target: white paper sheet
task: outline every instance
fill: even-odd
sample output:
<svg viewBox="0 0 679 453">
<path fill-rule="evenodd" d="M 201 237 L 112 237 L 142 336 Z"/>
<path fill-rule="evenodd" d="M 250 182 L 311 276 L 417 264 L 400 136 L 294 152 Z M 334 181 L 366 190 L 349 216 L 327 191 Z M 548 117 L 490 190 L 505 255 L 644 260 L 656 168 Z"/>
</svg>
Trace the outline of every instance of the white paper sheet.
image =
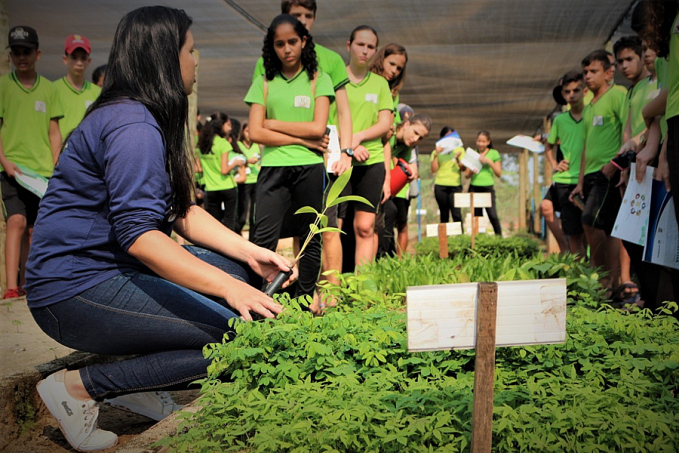
<svg viewBox="0 0 679 453">
<path fill-rule="evenodd" d="M 465 152 L 465 154 L 460 161 L 464 166 L 470 169 L 474 172 L 478 172 L 482 166 L 479 159 L 480 158 L 480 154 L 474 150 L 468 147 Z"/>
<path fill-rule="evenodd" d="M 645 245 L 648 232 L 649 217 L 650 213 L 653 173 L 654 168 L 649 166 L 647 169 L 641 184 L 636 181 L 636 166 L 632 165 L 630 169 L 630 175 L 628 185 L 611 234 L 612 236 L 641 246 Z"/>
<path fill-rule="evenodd" d="M 330 130 L 328 149 L 326 168 L 328 173 L 334 173 L 333 168 L 334 164 L 340 160 L 341 154 L 340 144 L 339 139 L 337 127 L 333 125 L 327 125 Z"/>
<path fill-rule="evenodd" d="M 457 136 L 452 133 L 448 134 L 436 142 L 436 148 L 442 148 L 440 155 L 451 153 L 455 149 L 463 146 L 462 140 Z"/>
<path fill-rule="evenodd" d="M 676 221 L 674 200 L 671 193 L 667 193 L 663 182 L 654 180 L 653 185 L 652 202 L 648 236 L 644 253 L 644 261 L 649 262 L 663 266 L 679 269 L 679 229 Z"/>
<path fill-rule="evenodd" d="M 47 190 L 48 180 L 34 171 L 21 165 L 17 165 L 22 173 L 21 175 L 17 174 L 16 179 L 19 184 L 39 197 L 42 198 Z"/>
<path fill-rule="evenodd" d="M 524 149 L 527 149 L 532 152 L 539 153 L 544 152 L 544 146 L 540 142 L 536 141 L 531 137 L 523 135 L 518 135 L 505 142 L 509 145 Z"/>
</svg>

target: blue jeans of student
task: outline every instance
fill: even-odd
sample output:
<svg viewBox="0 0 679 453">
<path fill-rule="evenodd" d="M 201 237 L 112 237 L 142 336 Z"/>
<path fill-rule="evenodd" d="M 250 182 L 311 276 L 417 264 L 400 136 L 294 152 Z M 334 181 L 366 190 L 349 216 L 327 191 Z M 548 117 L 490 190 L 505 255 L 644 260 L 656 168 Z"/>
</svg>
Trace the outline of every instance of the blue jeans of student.
<svg viewBox="0 0 679 453">
<path fill-rule="evenodd" d="M 234 330 L 228 326 L 229 319 L 239 316 L 230 310 L 223 299 L 211 298 L 177 285 L 157 276 L 135 272 L 128 272 L 114 277 L 70 299 L 45 307 L 31 310 L 36 322 L 51 337 L 69 348 L 105 355 L 137 355 L 136 357 L 113 363 L 88 366 L 79 371 L 87 392 L 95 399 L 100 400 L 134 392 L 185 388 L 193 381 L 206 376 L 209 361 L 203 357 L 202 348 L 208 343 L 221 342 L 225 334 L 234 335 Z M 244 265 L 202 248 L 189 246 L 187 250 L 204 261 L 217 267 L 241 281 L 249 281 L 250 270 Z"/>
</svg>

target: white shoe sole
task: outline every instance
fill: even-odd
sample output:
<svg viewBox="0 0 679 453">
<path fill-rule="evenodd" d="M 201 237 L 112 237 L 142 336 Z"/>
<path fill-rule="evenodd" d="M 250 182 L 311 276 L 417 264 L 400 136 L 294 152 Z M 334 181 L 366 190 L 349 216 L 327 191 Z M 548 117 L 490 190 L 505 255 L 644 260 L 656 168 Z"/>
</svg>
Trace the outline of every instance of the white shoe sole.
<svg viewBox="0 0 679 453">
<path fill-rule="evenodd" d="M 36 387 L 42 400 L 53 417 L 57 420 L 60 430 L 70 445 L 75 449 L 82 452 L 103 450 L 115 446 L 118 442 L 117 437 L 112 443 L 94 447 L 84 447 L 76 446 L 77 444 L 70 436 L 63 426 L 62 419 L 58 416 L 59 412 L 58 408 L 59 404 L 52 397 L 52 393 L 42 388 L 46 380 L 41 380 Z"/>
</svg>

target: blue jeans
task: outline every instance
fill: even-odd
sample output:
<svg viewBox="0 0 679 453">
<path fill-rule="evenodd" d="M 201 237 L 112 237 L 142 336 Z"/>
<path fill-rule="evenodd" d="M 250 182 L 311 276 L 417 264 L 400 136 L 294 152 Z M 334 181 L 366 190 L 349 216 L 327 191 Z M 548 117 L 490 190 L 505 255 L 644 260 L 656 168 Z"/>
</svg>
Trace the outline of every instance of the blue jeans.
<svg viewBox="0 0 679 453">
<path fill-rule="evenodd" d="M 210 362 L 203 357 L 202 349 L 207 343 L 221 342 L 225 334 L 236 335 L 228 325 L 229 319 L 239 316 L 229 309 L 224 299 L 211 298 L 177 285 L 157 276 L 136 272 L 129 272 L 114 277 L 67 300 L 48 306 L 31 310 L 36 321 L 43 331 L 58 342 L 73 349 L 104 355 L 139 355 L 133 358 L 113 363 L 88 366 L 80 370 L 80 376 L 91 397 L 100 400 L 135 392 L 186 388 L 194 380 L 205 377 Z M 186 250 L 202 260 L 219 268 L 239 280 L 248 282 L 251 271 L 244 265 L 202 248 L 190 246 Z"/>
</svg>

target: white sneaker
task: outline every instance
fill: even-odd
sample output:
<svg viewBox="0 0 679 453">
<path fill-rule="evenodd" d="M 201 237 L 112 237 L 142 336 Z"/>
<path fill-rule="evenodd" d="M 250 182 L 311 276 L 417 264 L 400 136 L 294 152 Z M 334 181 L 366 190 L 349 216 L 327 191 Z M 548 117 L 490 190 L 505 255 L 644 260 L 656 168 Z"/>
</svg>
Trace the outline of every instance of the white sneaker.
<svg viewBox="0 0 679 453">
<path fill-rule="evenodd" d="M 70 396 L 65 388 L 64 377 L 65 369 L 49 376 L 37 384 L 37 391 L 48 409 L 58 422 L 61 430 L 70 445 L 78 451 L 94 451 L 109 448 L 115 445 L 119 437 L 113 432 L 98 429 L 97 422 L 99 408 L 93 399 L 83 400 L 78 400 Z"/>
<path fill-rule="evenodd" d="M 115 407 L 127 410 L 150 418 L 156 421 L 160 421 L 169 415 L 174 411 L 180 410 L 184 406 L 174 403 L 168 392 L 141 392 L 121 396 L 104 401 Z"/>
</svg>

